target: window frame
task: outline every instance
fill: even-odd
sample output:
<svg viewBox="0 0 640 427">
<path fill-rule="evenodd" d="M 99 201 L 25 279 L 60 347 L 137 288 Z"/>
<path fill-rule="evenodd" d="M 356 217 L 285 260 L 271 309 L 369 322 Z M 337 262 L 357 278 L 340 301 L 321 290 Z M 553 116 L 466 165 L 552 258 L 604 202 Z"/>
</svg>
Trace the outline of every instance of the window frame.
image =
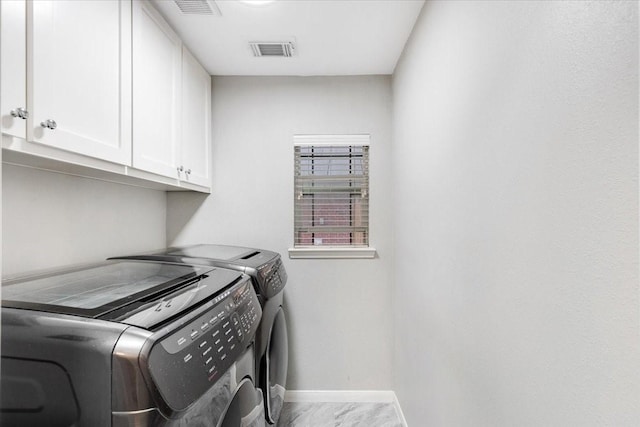
<svg viewBox="0 0 640 427">
<path fill-rule="evenodd" d="M 366 228 L 367 238 L 367 245 L 320 245 L 296 246 L 296 234 L 298 230 L 295 221 L 296 207 L 297 205 L 295 192 L 296 178 L 295 164 L 296 158 L 296 147 L 307 146 L 321 147 L 324 146 L 367 146 L 370 152 L 370 134 L 353 134 L 351 135 L 294 135 L 293 139 L 294 153 L 294 189 L 293 212 L 294 218 L 292 227 L 294 244 L 288 251 L 290 259 L 309 258 L 333 259 L 342 258 L 374 258 L 376 255 L 376 249 L 371 246 L 371 207 L 368 203 L 367 214 L 368 215 Z M 371 173 L 367 168 L 367 197 L 369 197 L 370 179 Z"/>
</svg>

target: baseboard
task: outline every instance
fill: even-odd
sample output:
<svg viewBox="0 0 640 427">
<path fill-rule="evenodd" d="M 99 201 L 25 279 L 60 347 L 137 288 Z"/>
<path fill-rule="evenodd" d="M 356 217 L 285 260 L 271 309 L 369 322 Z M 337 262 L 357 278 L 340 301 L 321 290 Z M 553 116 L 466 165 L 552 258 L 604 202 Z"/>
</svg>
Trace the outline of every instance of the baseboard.
<svg viewBox="0 0 640 427">
<path fill-rule="evenodd" d="M 356 402 L 358 403 L 367 402 L 392 403 L 396 401 L 395 394 L 393 391 L 365 390 L 287 390 L 285 394 L 285 402 L 333 402 L 337 403 L 350 402 Z"/>
<path fill-rule="evenodd" d="M 402 410 L 396 394 L 394 393 L 396 392 L 393 393 L 395 408 L 400 419 L 403 427 L 407 427 L 408 425 L 406 419 Z"/>
<path fill-rule="evenodd" d="M 317 402 L 340 403 L 354 402 L 355 403 L 392 403 L 395 408 L 403 426 L 407 427 L 407 423 L 396 395 L 393 391 L 379 390 L 287 390 L 285 394 L 285 402 Z"/>
</svg>

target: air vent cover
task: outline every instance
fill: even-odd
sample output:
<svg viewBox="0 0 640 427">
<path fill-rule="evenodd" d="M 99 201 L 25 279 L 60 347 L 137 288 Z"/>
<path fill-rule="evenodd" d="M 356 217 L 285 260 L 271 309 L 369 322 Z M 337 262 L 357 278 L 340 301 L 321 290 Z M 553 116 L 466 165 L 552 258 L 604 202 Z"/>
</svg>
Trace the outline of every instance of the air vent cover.
<svg viewBox="0 0 640 427">
<path fill-rule="evenodd" d="M 293 56 L 294 50 L 294 45 L 290 42 L 249 42 L 252 49 L 254 56 L 259 57 L 265 56 L 278 57 L 289 57 Z"/>
<path fill-rule="evenodd" d="M 174 0 L 175 3 L 180 10 L 183 14 L 196 15 L 222 15 L 219 9 L 213 0 Z"/>
</svg>

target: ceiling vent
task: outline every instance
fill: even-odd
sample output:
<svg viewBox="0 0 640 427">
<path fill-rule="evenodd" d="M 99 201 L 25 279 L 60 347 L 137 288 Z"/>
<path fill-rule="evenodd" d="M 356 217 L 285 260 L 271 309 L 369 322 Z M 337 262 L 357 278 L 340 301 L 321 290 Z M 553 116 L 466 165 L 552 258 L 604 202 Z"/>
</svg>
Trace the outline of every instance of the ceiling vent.
<svg viewBox="0 0 640 427">
<path fill-rule="evenodd" d="M 254 56 L 259 57 L 265 56 L 274 57 L 292 57 L 295 49 L 294 48 L 293 43 L 289 42 L 249 42 L 252 49 Z"/>
<path fill-rule="evenodd" d="M 220 11 L 214 0 L 173 0 L 182 13 L 186 15 L 221 15 Z"/>
</svg>

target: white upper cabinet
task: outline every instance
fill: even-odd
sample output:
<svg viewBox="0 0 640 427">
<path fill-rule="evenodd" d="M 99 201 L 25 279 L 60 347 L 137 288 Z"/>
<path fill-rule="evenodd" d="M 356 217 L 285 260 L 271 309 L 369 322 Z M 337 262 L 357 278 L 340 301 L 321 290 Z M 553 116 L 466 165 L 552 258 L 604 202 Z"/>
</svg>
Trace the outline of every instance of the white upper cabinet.
<svg viewBox="0 0 640 427">
<path fill-rule="evenodd" d="M 182 66 L 182 114 L 181 163 L 184 172 L 182 179 L 189 182 L 207 187 L 211 187 L 210 162 L 211 126 L 211 77 L 187 49 L 183 47 Z"/>
<path fill-rule="evenodd" d="M 27 50 L 27 104 L 30 115 L 27 121 L 27 140 L 49 146 L 121 164 L 131 164 L 131 3 L 127 1 L 110 0 L 92 1 L 38 0 L 27 4 L 27 28 L 30 35 Z"/>
<path fill-rule="evenodd" d="M 182 50 L 181 40 L 152 6 L 148 2 L 134 0 L 133 7 L 133 167 L 177 179 L 181 178 L 179 168 L 180 111 L 181 60 Z"/>
<path fill-rule="evenodd" d="M 154 7 L 146 0 L 0 0 L 0 122 L 2 133 L 2 147 L 9 161 L 25 165 L 155 188 L 209 192 L 211 185 L 211 78 L 194 57 L 183 46 L 181 40 Z"/>
<path fill-rule="evenodd" d="M 0 52 L 1 72 L 0 79 L 1 83 L 0 92 L 0 110 L 2 133 L 26 139 L 26 120 L 28 113 L 26 99 L 26 2 L 21 0 L 13 1 L 0 1 L 0 26 L 2 30 Z"/>
</svg>

